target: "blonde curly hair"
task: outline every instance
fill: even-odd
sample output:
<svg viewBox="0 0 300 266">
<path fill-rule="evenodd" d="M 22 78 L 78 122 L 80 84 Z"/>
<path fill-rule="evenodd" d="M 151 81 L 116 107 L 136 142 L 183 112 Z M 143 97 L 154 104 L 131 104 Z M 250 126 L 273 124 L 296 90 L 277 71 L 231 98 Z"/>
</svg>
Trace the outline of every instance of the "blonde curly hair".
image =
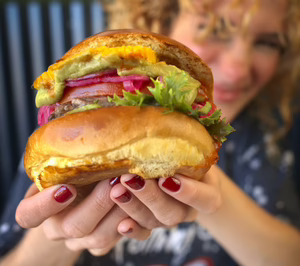
<svg viewBox="0 0 300 266">
<path fill-rule="evenodd" d="M 299 100 L 298 85 L 300 70 L 300 0 L 288 0 L 288 8 L 285 22 L 287 30 L 286 32 L 287 48 L 284 52 L 281 57 L 280 65 L 275 76 L 258 97 L 253 102 L 253 110 L 257 110 L 255 114 L 272 132 L 276 132 L 273 139 L 277 139 L 286 134 L 292 125 L 293 119 L 293 114 L 297 106 L 297 100 Z M 193 0 L 153 0 L 149 1 L 145 0 L 102 0 L 108 16 L 108 28 L 112 29 L 123 28 L 135 28 L 147 30 L 169 35 L 173 22 L 176 18 L 179 12 L 187 9 L 196 10 L 195 5 L 200 5 L 208 10 L 210 6 L 215 0 L 203 0 L 199 1 Z M 278 123 L 270 113 L 278 106 L 283 123 Z M 249 10 L 248 14 L 245 14 L 245 21 L 251 21 L 251 13 L 255 10 Z M 232 0 L 232 4 L 236 6 L 242 3 L 244 0 Z M 259 2 L 259 0 L 255 0 L 254 3 Z"/>
<path fill-rule="evenodd" d="M 171 27 L 172 22 L 176 17 L 179 11 L 178 6 L 178 0 L 128 0 L 101 0 L 102 3 L 106 11 L 107 17 L 107 24 L 109 29 L 125 29 L 132 28 L 150 31 L 168 35 Z"/>
</svg>

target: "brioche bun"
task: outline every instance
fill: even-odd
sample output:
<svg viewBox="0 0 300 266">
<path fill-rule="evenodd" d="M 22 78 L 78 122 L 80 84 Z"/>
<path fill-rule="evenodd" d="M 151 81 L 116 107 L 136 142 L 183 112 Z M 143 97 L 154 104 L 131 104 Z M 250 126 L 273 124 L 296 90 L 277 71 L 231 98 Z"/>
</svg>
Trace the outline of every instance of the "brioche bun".
<svg viewBox="0 0 300 266">
<path fill-rule="evenodd" d="M 102 179 L 111 178 L 127 173 L 134 173 L 145 178 L 169 177 L 177 173 L 189 175 L 198 180 L 218 158 L 214 142 L 204 127 L 194 119 L 177 112 L 165 114 L 163 108 L 155 107 L 121 107 L 102 108 L 74 114 L 59 118 L 50 122 L 36 131 L 29 140 L 26 149 L 25 164 L 29 177 L 44 188 L 55 184 L 68 183 L 79 185 L 86 185 Z"/>
<path fill-rule="evenodd" d="M 115 106 L 66 115 L 51 121 L 34 132 L 29 139 L 26 148 L 24 163 L 27 174 L 36 184 L 39 190 L 57 184 L 72 184 L 79 186 L 91 184 L 97 181 L 118 176 L 127 173 L 134 173 L 146 179 L 151 178 L 167 177 L 179 173 L 199 180 L 218 159 L 217 146 L 214 140 L 207 131 L 197 120 L 179 112 L 166 112 L 167 110 L 161 107 L 151 107 Z M 160 61 L 164 61 L 186 71 L 194 78 L 200 81 L 206 91 L 208 98 L 212 101 L 213 87 L 213 79 L 211 71 L 194 52 L 177 42 L 161 35 L 133 30 L 123 30 L 121 31 L 110 31 L 98 34 L 87 39 L 70 50 L 57 62 L 62 62 L 82 51 L 98 46 L 117 47 L 125 45 L 139 45 L 152 48 L 157 54 Z"/>
</svg>

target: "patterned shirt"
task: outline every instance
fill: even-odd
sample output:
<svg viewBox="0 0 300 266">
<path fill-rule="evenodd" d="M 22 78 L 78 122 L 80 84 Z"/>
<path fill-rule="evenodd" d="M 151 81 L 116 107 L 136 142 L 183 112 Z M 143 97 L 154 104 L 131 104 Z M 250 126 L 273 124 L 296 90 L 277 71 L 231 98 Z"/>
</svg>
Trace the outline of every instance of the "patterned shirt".
<svg viewBox="0 0 300 266">
<path fill-rule="evenodd" d="M 232 124 L 237 131 L 230 135 L 219 153 L 220 157 L 218 164 L 232 179 L 239 187 L 263 208 L 280 219 L 292 224 L 300 229 L 300 212 L 299 199 L 295 189 L 293 174 L 294 159 L 292 149 L 290 149 L 288 141 L 282 142 L 279 147 L 265 146 L 269 138 L 259 129 L 257 121 L 245 112 Z M 77 266 L 86 265 L 99 265 L 152 266 L 156 265 L 187 266 L 238 265 L 214 239 L 212 235 L 196 223 L 184 223 L 172 229 L 156 228 L 147 241 L 141 241 L 123 238 L 110 253 L 102 257 L 94 257 L 87 252 L 83 252 L 76 264 Z M 8 201 L 9 203 L 0 220 L 0 257 L 14 247 L 22 237 L 24 231 L 15 223 L 15 211 L 18 204 L 23 197 L 31 182 L 26 175 L 21 162 L 15 184 L 11 192 L 11 197 Z"/>
</svg>

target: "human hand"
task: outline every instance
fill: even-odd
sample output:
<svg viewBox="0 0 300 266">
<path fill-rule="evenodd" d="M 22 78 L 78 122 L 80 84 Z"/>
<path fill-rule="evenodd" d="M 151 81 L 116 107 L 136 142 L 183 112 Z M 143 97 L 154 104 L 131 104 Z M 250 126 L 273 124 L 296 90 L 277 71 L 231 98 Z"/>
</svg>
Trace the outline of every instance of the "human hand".
<svg viewBox="0 0 300 266">
<path fill-rule="evenodd" d="M 17 221 L 23 228 L 32 228 L 42 224 L 46 237 L 51 240 L 64 240 L 68 248 L 75 251 L 85 249 L 89 249 L 92 254 L 97 255 L 105 255 L 117 243 L 121 236 L 127 234 L 126 227 L 134 229 L 130 235 L 135 238 L 140 239 L 146 239 L 151 232 L 142 228 L 135 222 L 111 200 L 109 195 L 111 187 L 108 179 L 100 182 L 84 193 L 82 190 L 76 191 L 76 188 L 70 185 L 53 186 L 38 193 L 36 186 L 32 185 L 26 194 L 25 199 L 21 201 L 17 209 L 16 216 Z M 77 194 L 88 194 L 85 198 L 74 204 Z M 125 228 L 125 232 L 121 230 Z"/>
<path fill-rule="evenodd" d="M 120 179 L 120 184 L 116 184 L 112 189 L 110 194 L 113 201 L 141 226 L 148 229 L 164 226 L 171 227 L 183 222 L 195 221 L 198 213 L 207 214 L 212 214 L 220 207 L 222 202 L 221 198 L 220 185 L 219 170 L 217 166 L 213 166 L 209 172 L 199 181 L 180 175 L 175 175 L 175 177 L 163 178 L 156 180 L 144 180 L 137 176 L 130 174 L 123 175 Z"/>
</svg>

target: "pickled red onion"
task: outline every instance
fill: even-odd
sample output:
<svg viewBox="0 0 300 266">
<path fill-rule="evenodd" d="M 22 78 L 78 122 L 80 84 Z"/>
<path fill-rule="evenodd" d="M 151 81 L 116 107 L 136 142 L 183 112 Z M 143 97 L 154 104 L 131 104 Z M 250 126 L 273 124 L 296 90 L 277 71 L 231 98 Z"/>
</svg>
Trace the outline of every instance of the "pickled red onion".
<svg viewBox="0 0 300 266">
<path fill-rule="evenodd" d="M 145 83 L 149 83 L 151 79 L 147 76 L 141 75 L 119 76 L 117 75 L 117 71 L 115 70 L 108 70 L 110 71 L 105 71 L 100 73 L 96 73 L 85 76 L 75 79 L 70 80 L 66 80 L 66 87 L 71 88 L 87 86 L 96 84 L 101 83 L 123 83 L 124 88 L 126 91 L 133 92 L 142 88 Z"/>
<path fill-rule="evenodd" d="M 124 81 L 123 84 L 125 90 L 129 92 L 136 92 L 134 91 L 139 90 L 146 87 L 148 85 L 150 85 L 150 78 L 149 80 L 145 81 L 147 80 L 132 80 Z"/>
<path fill-rule="evenodd" d="M 128 81 L 124 81 L 123 84 L 125 90 L 130 92 L 134 92 L 136 89 L 134 85 L 133 81 L 129 80 Z"/>
<path fill-rule="evenodd" d="M 47 123 L 48 123 L 49 118 L 53 112 L 54 112 L 56 107 L 59 104 L 54 104 L 56 105 L 45 106 L 41 106 L 43 107 L 39 108 L 38 115 L 38 124 L 40 127 Z"/>
<path fill-rule="evenodd" d="M 77 81 L 84 80 L 96 77 L 105 76 L 117 75 L 117 70 L 115 69 L 110 70 L 112 69 L 108 70 L 107 70 L 96 73 L 91 74 L 84 76 L 74 79 L 68 79 L 67 82 L 70 81 Z"/>
<path fill-rule="evenodd" d="M 206 118 L 211 116 L 217 109 L 216 105 L 214 104 L 212 104 L 212 107 L 210 111 L 207 115 L 203 115 L 199 117 L 201 118 Z M 199 108 L 201 108 L 205 106 L 206 102 L 201 102 L 203 103 L 195 103 L 192 105 L 192 109 L 195 110 Z"/>
</svg>

